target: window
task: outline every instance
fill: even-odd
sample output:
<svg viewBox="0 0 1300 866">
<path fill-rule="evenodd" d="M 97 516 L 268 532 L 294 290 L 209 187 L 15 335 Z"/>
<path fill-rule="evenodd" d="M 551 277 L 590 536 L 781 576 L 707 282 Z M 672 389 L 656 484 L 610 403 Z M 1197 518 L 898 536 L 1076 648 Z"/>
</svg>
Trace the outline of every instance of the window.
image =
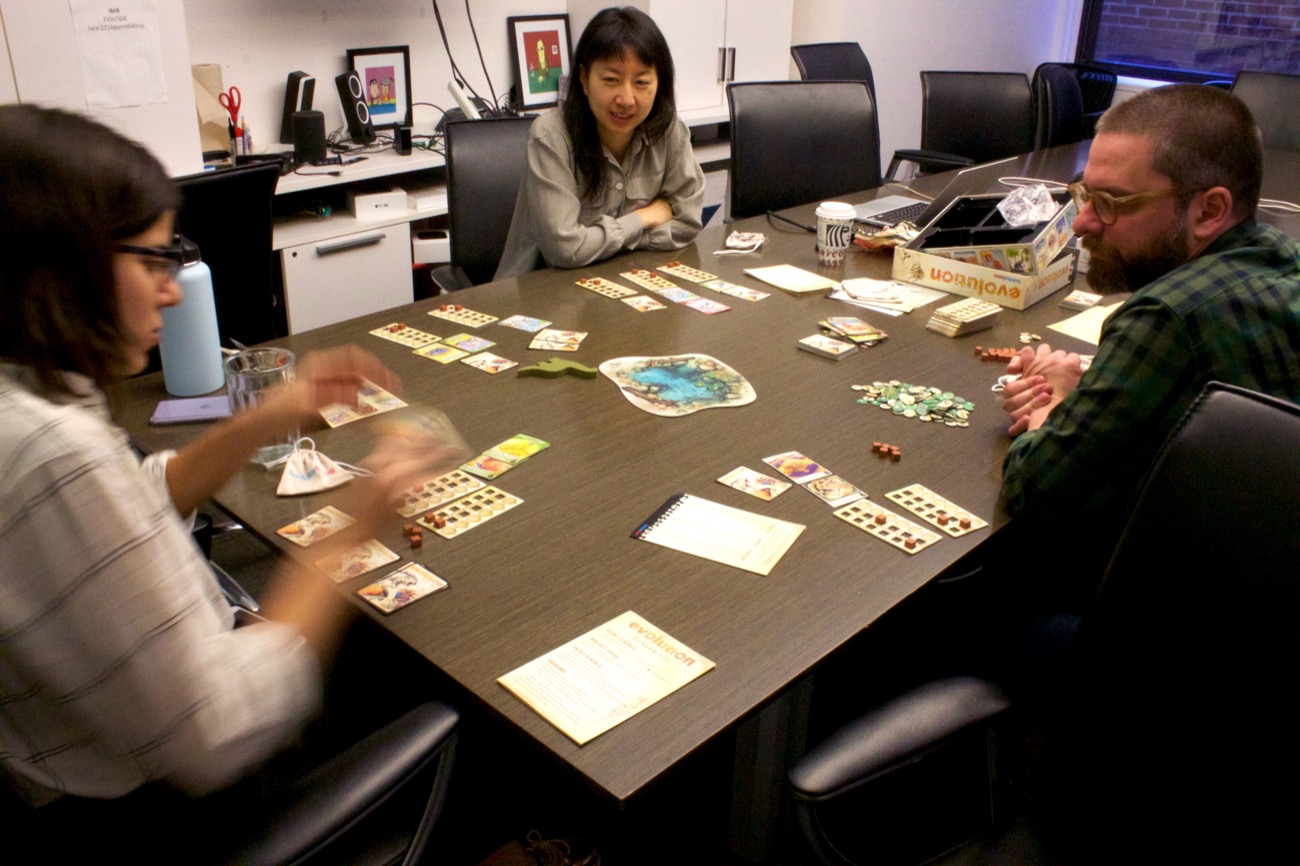
<svg viewBox="0 0 1300 866">
<path fill-rule="evenodd" d="M 1078 46 L 1078 61 L 1102 64 L 1120 74 L 1159 80 L 1204 81 L 1233 78 L 1242 69 L 1300 74 L 1300 0 L 1085 0 Z"/>
</svg>

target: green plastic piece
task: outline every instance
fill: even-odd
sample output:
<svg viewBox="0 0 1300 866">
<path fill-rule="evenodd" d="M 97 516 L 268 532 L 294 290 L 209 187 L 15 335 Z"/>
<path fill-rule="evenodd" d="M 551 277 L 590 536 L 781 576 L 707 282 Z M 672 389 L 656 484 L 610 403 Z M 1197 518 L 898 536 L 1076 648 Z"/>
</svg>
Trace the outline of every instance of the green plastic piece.
<svg viewBox="0 0 1300 866">
<path fill-rule="evenodd" d="M 595 379 L 599 373 L 597 369 L 574 361 L 558 358 L 551 358 L 538 364 L 519 368 L 517 375 L 523 377 L 557 378 L 566 375 L 571 375 L 586 379 Z"/>
</svg>

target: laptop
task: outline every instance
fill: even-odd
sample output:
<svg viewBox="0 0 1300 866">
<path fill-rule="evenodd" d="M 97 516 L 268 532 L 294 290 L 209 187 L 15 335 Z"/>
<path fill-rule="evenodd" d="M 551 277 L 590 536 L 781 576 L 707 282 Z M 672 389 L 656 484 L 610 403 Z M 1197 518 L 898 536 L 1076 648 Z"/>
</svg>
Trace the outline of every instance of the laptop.
<svg viewBox="0 0 1300 866">
<path fill-rule="evenodd" d="M 888 195 L 855 206 L 855 220 L 875 226 L 892 226 L 904 220 L 910 221 L 920 227 L 927 225 L 955 199 L 964 195 L 983 193 L 991 187 L 998 178 L 1008 173 L 1009 164 L 1017 161 L 1021 157 L 1010 157 L 1005 159 L 966 168 L 957 173 L 930 203 L 913 197 L 898 195 Z"/>
</svg>

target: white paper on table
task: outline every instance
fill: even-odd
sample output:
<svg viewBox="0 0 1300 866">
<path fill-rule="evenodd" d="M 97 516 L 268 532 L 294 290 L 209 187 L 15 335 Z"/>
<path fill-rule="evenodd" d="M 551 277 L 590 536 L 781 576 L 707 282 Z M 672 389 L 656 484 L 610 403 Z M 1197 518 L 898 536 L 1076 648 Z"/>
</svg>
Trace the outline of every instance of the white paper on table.
<svg viewBox="0 0 1300 866">
<path fill-rule="evenodd" d="M 498 682 L 581 746 L 713 668 L 716 664 L 694 652 L 630 610 L 602 625 L 499 678 Z"/>
<path fill-rule="evenodd" d="M 1094 345 L 1099 345 L 1101 330 L 1106 318 L 1119 307 L 1122 302 L 1117 302 L 1108 306 L 1095 306 L 1057 323 L 1051 324 L 1048 327 L 1059 332 Z"/>
<path fill-rule="evenodd" d="M 944 292 L 911 284 L 896 280 L 883 280 L 868 278 L 853 278 L 842 282 L 841 289 L 847 296 L 855 301 L 875 305 L 882 309 L 896 309 L 902 312 L 910 312 L 919 307 L 924 306 L 946 296 Z"/>
<path fill-rule="evenodd" d="M 788 292 L 795 294 L 833 289 L 837 288 L 839 284 L 835 281 L 791 265 L 783 264 L 754 268 L 748 268 L 743 271 L 753 277 Z"/>
<path fill-rule="evenodd" d="M 87 106 L 95 108 L 117 108 L 166 102 L 166 83 L 156 0 L 69 0 L 78 47 Z"/>
</svg>

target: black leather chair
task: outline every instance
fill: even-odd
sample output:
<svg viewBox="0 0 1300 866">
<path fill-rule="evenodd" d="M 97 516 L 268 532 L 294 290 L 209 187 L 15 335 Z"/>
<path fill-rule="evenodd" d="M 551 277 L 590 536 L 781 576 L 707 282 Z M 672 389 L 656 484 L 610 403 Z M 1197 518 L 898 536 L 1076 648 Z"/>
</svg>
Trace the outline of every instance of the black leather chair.
<svg viewBox="0 0 1300 866">
<path fill-rule="evenodd" d="M 1055 710 L 1046 721 L 1038 807 L 1031 823 L 1018 825 L 1022 850 L 1033 851 L 1031 862 L 1294 862 L 1293 826 L 1300 800 L 1294 781 L 1300 771 L 1295 684 L 1300 678 L 1300 537 L 1294 522 L 1300 479 L 1300 405 L 1212 382 L 1171 434 L 1154 463 L 1091 607 L 1084 616 L 1061 675 Z M 984 681 L 958 679 L 929 684 L 862 716 L 809 753 L 789 774 L 811 845 L 825 863 L 843 863 L 818 816 L 830 804 L 889 770 L 913 761 L 962 732 L 980 731 L 1006 710 L 998 687 Z M 1017 862 L 1004 832 L 986 837 L 941 862 Z M 1086 543 L 1086 526 L 1071 542 Z"/>
<path fill-rule="evenodd" d="M 803 80 L 865 81 L 874 102 L 876 94 L 871 66 L 859 43 L 855 42 L 835 42 L 797 45 L 791 47 L 791 53 Z"/>
<path fill-rule="evenodd" d="M 125 808 L 122 803 L 81 801 L 57 819 L 28 807 L 0 778 L 0 814 L 7 829 L 4 850 L 18 862 L 88 862 L 87 851 L 103 862 L 262 866 L 345 864 L 352 866 L 413 866 L 419 861 L 444 803 L 455 745 L 458 714 L 446 705 L 423 703 L 275 793 L 269 806 L 253 779 L 188 805 L 184 813 L 194 817 L 185 828 L 162 827 L 147 798 Z M 157 845 L 176 846 L 178 850 L 157 851 Z"/>
<path fill-rule="evenodd" d="M 734 84 L 727 86 L 731 124 L 730 215 L 734 220 L 880 186 L 879 130 L 876 109 L 865 81 L 786 81 Z"/>
<path fill-rule="evenodd" d="M 1031 84 L 1035 115 L 1035 149 L 1079 142 L 1087 136 L 1082 89 L 1073 71 L 1063 65 L 1047 63 L 1036 68 Z"/>
<path fill-rule="evenodd" d="M 897 149 L 886 174 L 892 180 L 902 162 L 915 162 L 923 173 L 949 170 L 1027 152 L 1033 149 L 1033 117 L 1029 80 L 1023 73 L 922 71 L 922 122 L 921 149 Z"/>
<path fill-rule="evenodd" d="M 1242 100 L 1252 112 L 1261 131 L 1264 147 L 1268 148 L 1300 152 L 1300 75 L 1249 71 L 1242 70 L 1235 78 L 1230 92 Z"/>
<path fill-rule="evenodd" d="M 445 127 L 448 186 L 448 211 L 451 224 L 451 264 L 434 270 L 431 278 L 444 291 L 453 291 L 492 281 L 506 243 L 520 184 L 527 169 L 527 144 L 533 116 L 449 122 Z"/>
<path fill-rule="evenodd" d="M 1079 85 L 1083 99 L 1084 121 L 1084 138 L 1094 137 L 1096 122 L 1111 105 L 1117 85 L 1117 74 L 1103 67 L 1086 63 L 1053 63 L 1044 64 L 1068 70 L 1073 73 Z"/>
</svg>

